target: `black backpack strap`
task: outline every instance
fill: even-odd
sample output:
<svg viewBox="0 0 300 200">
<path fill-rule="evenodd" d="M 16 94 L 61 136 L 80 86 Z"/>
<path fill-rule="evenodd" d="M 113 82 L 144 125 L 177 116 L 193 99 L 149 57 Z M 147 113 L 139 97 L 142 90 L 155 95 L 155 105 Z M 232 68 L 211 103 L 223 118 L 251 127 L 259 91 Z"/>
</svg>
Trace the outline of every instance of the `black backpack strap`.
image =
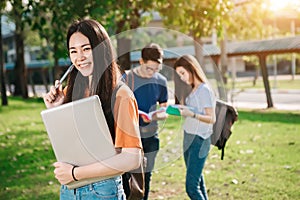
<svg viewBox="0 0 300 200">
<path fill-rule="evenodd" d="M 222 147 L 221 154 L 221 160 L 223 160 L 224 156 L 225 147 Z"/>
<path fill-rule="evenodd" d="M 227 140 L 228 139 L 225 139 L 224 144 L 224 145 L 221 149 L 221 160 L 225 159 L 224 158 L 225 152 L 225 148 Z"/>
</svg>

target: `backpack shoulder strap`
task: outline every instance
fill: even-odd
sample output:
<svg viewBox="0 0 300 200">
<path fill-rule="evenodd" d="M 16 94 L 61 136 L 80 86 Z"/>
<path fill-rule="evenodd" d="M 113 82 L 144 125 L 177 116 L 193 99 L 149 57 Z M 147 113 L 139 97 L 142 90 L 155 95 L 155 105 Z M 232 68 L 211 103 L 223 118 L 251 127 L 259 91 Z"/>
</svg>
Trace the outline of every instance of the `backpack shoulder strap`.
<svg viewBox="0 0 300 200">
<path fill-rule="evenodd" d="M 134 78 L 133 69 L 131 69 L 126 76 L 126 83 L 131 90 L 133 91 L 134 89 Z"/>
</svg>

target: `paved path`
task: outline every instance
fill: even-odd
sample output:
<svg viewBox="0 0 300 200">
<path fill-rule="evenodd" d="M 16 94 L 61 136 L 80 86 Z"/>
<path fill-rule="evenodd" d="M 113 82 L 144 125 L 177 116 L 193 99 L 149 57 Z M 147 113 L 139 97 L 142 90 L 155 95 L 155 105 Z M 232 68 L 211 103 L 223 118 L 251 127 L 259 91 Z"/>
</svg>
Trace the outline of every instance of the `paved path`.
<svg viewBox="0 0 300 200">
<path fill-rule="evenodd" d="M 251 108 L 256 109 L 263 108 L 267 108 L 267 101 L 265 91 L 264 89 L 248 89 L 241 92 L 239 91 L 229 92 L 229 102 L 231 102 L 235 107 L 240 108 Z M 298 89 L 272 89 L 271 92 L 273 103 L 275 109 L 284 110 L 295 110 L 300 111 L 300 84 Z M 289 75 L 280 75 L 275 78 L 278 80 L 291 80 L 293 76 Z M 242 81 L 246 79 L 251 79 L 252 81 L 253 77 L 247 77 L 243 78 L 238 78 L 237 81 Z M 274 81 L 274 77 L 269 75 L 269 79 L 270 85 Z M 300 81 L 300 75 L 296 75 L 294 78 Z M 233 94 L 233 98 L 230 98 L 231 94 Z"/>
<path fill-rule="evenodd" d="M 263 89 L 248 89 L 244 91 L 234 91 L 232 99 L 231 97 L 232 95 L 230 91 L 228 95 L 229 101 L 237 108 L 241 108 L 260 109 L 267 108 L 267 102 L 265 93 Z M 282 110 L 295 110 L 300 111 L 300 85 L 299 89 L 289 90 L 271 90 L 272 100 L 273 100 L 274 108 Z M 38 85 L 34 87 L 38 96 L 41 97 L 45 92 L 45 87 L 41 85 Z M 291 75 L 285 75 L 283 76 L 278 76 L 277 79 L 291 79 Z M 29 96 L 33 95 L 30 85 L 29 88 Z M 296 75 L 294 79 L 300 79 L 300 75 Z M 248 79 L 246 78 L 238 78 L 237 81 L 244 79 Z M 170 103 L 175 103 L 171 98 Z M 253 79 L 253 77 L 247 77 L 249 79 Z M 169 95 L 172 96 L 173 94 Z M 271 81 L 271 76 L 270 79 Z"/>
<path fill-rule="evenodd" d="M 248 90 L 237 94 L 230 101 L 235 107 L 240 108 L 267 108 L 267 104 L 266 95 L 264 91 L 262 90 Z M 300 90 L 289 90 L 287 91 L 272 91 L 271 94 L 273 102 L 274 108 L 281 110 L 295 110 L 300 111 Z"/>
</svg>

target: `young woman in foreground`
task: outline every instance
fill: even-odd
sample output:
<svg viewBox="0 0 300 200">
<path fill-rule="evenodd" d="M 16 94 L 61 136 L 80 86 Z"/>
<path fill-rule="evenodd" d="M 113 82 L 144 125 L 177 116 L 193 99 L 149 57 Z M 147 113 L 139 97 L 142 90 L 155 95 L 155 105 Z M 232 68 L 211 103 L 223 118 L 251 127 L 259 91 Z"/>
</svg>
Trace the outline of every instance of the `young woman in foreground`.
<svg viewBox="0 0 300 200">
<path fill-rule="evenodd" d="M 141 142 L 139 130 L 138 113 L 137 103 L 132 92 L 128 87 L 124 85 L 119 88 L 116 94 L 115 104 L 111 105 L 113 91 L 117 86 L 121 76 L 113 52 L 112 44 L 106 31 L 101 24 L 94 20 L 84 20 L 74 22 L 69 28 L 67 35 L 67 45 L 71 61 L 75 66 L 68 78 L 67 86 L 63 89 L 58 80 L 55 84 L 60 86 L 57 90 L 53 85 L 48 93 L 43 97 L 47 108 L 49 108 L 94 95 L 98 95 L 102 104 L 102 108 L 112 136 L 118 154 L 106 160 L 97 162 L 86 166 L 73 166 L 67 163 L 59 162 L 54 163 L 55 170 L 54 171 L 56 179 L 62 184 L 60 196 L 61 199 L 115 199 L 113 200 L 125 199 L 124 191 L 122 185 L 121 173 L 137 168 L 140 164 L 141 158 Z M 65 186 L 70 182 L 88 178 L 102 177 L 103 176 L 114 176 L 111 178 L 107 179 L 74 189 L 69 189 Z"/>
</svg>

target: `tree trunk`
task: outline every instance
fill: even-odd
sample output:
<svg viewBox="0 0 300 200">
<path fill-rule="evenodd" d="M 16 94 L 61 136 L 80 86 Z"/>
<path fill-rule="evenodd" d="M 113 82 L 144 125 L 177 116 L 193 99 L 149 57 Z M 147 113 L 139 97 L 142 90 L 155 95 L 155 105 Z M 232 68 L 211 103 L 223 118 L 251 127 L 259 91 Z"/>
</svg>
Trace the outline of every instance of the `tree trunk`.
<svg viewBox="0 0 300 200">
<path fill-rule="evenodd" d="M 131 40 L 126 38 L 117 36 L 117 46 L 118 62 L 123 73 L 124 73 L 125 70 L 129 70 L 131 67 L 130 57 L 131 45 Z"/>
<path fill-rule="evenodd" d="M 15 25 L 15 44 L 16 54 L 14 72 L 14 77 L 15 79 L 14 84 L 15 86 L 14 91 L 14 95 L 17 96 L 21 96 L 24 98 L 28 98 L 27 76 L 24 57 L 24 22 L 22 18 L 23 14 L 24 16 L 23 10 L 24 8 L 22 4 L 22 1 L 13 1 L 12 9 L 12 13 Z"/>
<path fill-rule="evenodd" d="M 221 63 L 220 61 L 221 65 L 221 72 L 224 83 L 227 85 L 227 76 L 226 76 L 228 68 L 228 64 L 227 51 L 227 40 L 225 36 L 224 39 L 222 39 L 220 44 L 221 48 Z"/>
<path fill-rule="evenodd" d="M 270 87 L 268 77 L 268 73 L 266 63 L 266 55 L 259 55 L 259 61 L 261 69 L 263 80 L 264 85 L 266 94 L 267 102 L 267 107 L 269 108 L 273 107 L 273 103 L 271 95 Z"/>
<path fill-rule="evenodd" d="M 194 42 L 195 56 L 196 58 L 200 64 L 200 66 L 204 66 L 205 62 L 204 63 L 203 47 L 203 43 L 201 39 L 202 38 L 196 37 L 194 35 Z"/>
<path fill-rule="evenodd" d="M 213 68 L 214 74 L 214 78 L 215 78 L 217 82 L 218 92 L 218 98 L 223 99 L 221 100 L 227 101 L 227 92 L 225 88 L 224 87 L 222 77 L 220 74 L 220 71 L 215 67 Z M 205 64 L 204 60 L 203 47 L 203 43 L 201 39 L 201 38 L 194 37 L 194 41 L 195 55 L 196 58 L 200 64 L 200 66 L 203 66 L 203 68 Z M 214 60 L 216 64 L 216 67 L 218 64 L 218 60 L 216 57 Z"/>
<path fill-rule="evenodd" d="M 3 48 L 2 31 L 2 27 L 0 24 L 0 77 L 1 83 L 0 81 L 1 89 L 1 94 L 2 106 L 4 106 L 8 105 L 8 102 L 6 93 L 5 76 L 4 65 Z M 0 12 L 0 22 L 1 20 L 1 16 L 2 16 Z"/>
<path fill-rule="evenodd" d="M 218 59 L 216 58 L 212 59 L 214 60 L 215 64 L 213 67 L 214 75 L 214 77 L 217 82 L 218 98 L 222 100 L 227 102 L 228 101 L 228 97 L 226 87 L 224 87 L 223 79 L 219 69 L 218 66 Z"/>
<path fill-rule="evenodd" d="M 24 41 L 23 32 L 19 30 L 18 32 L 18 26 L 16 23 L 15 43 L 16 45 L 16 53 L 15 72 L 15 86 L 14 95 L 17 96 L 21 96 L 26 99 L 27 98 L 28 98 L 27 76 L 27 71 L 25 66 L 24 53 Z"/>
<path fill-rule="evenodd" d="M 59 59 L 58 56 L 54 56 L 54 64 L 53 68 L 51 68 L 47 71 L 49 71 L 49 79 L 50 85 L 54 84 L 55 80 L 59 80 L 60 76 L 61 76 L 61 72 L 64 70 L 61 70 L 59 66 L 59 61 L 58 63 Z M 58 44 L 55 43 L 53 49 L 54 52 L 57 52 L 58 50 Z"/>
<path fill-rule="evenodd" d="M 129 23 L 130 29 L 133 30 L 139 27 L 141 22 L 140 20 L 141 16 L 140 9 L 138 8 L 134 8 L 131 12 L 131 17 L 129 21 L 125 19 L 123 19 L 117 22 L 117 27 L 116 31 L 117 37 L 117 46 L 118 62 L 122 71 L 123 72 L 130 69 L 131 67 L 131 61 L 130 57 L 131 47 L 131 39 L 127 36 L 126 38 L 126 34 L 121 34 L 125 29 L 126 23 Z"/>
<path fill-rule="evenodd" d="M 259 76 L 259 69 L 256 65 L 255 67 L 255 73 L 253 81 L 253 86 L 257 85 L 256 84 L 256 82 Z"/>
</svg>

